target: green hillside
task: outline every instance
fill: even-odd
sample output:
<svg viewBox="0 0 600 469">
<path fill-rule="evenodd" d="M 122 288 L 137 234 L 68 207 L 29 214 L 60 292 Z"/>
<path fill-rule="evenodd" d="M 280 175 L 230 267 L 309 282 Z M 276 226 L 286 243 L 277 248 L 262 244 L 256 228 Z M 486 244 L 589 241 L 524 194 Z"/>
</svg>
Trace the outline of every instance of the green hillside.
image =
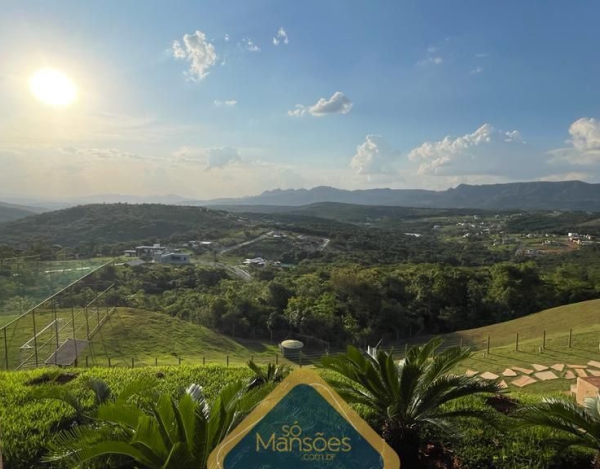
<svg viewBox="0 0 600 469">
<path fill-rule="evenodd" d="M 178 364 L 180 357 L 185 364 L 196 364 L 209 363 L 226 365 L 228 355 L 230 364 L 242 364 L 253 356 L 258 362 L 274 361 L 278 347 L 256 341 L 238 341 L 201 326 L 160 313 L 128 308 L 119 308 L 104 325 L 99 333 L 95 336 L 91 347 L 86 352 L 90 366 L 94 363 L 105 367 L 108 363 L 107 357 L 111 356 L 111 366 L 131 366 L 131 360 L 133 356 L 135 366 L 154 365 L 157 358 L 159 364 Z"/>
<path fill-rule="evenodd" d="M 13 221 L 27 217 L 35 214 L 36 212 L 28 207 L 4 203 L 0 201 L 0 223 Z"/>
<path fill-rule="evenodd" d="M 243 226 L 236 217 L 222 211 L 210 210 L 201 207 L 175 206 L 156 204 L 95 204 L 81 206 L 45 213 L 0 225 L 0 243 L 29 243 L 40 240 L 65 246 L 73 246 L 83 242 L 98 243 L 112 243 L 142 240 L 165 239 L 176 237 L 183 239 L 193 239 L 201 237 L 222 237 L 232 230 Z"/>
<path fill-rule="evenodd" d="M 501 346 L 514 343 L 518 332 L 521 341 L 541 338 L 545 329 L 547 337 L 561 335 L 566 337 L 569 333 L 569 329 L 573 329 L 574 334 L 596 330 L 600 330 L 600 299 L 597 299 L 553 308 L 513 320 L 479 328 L 455 332 L 444 336 L 449 341 L 463 340 L 464 345 L 470 344 L 479 348 L 487 341 L 489 335 L 493 346 Z"/>
</svg>

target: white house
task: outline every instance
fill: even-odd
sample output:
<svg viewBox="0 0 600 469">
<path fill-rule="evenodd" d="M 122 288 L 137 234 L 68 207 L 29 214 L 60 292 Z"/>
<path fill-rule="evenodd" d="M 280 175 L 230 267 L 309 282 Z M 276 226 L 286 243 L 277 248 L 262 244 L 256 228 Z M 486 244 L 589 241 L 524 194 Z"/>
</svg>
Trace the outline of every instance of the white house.
<svg viewBox="0 0 600 469">
<path fill-rule="evenodd" d="M 177 253 L 171 252 L 173 253 L 164 254 L 160 256 L 156 259 L 158 263 L 177 265 L 190 264 L 190 256 L 187 254 Z"/>
</svg>

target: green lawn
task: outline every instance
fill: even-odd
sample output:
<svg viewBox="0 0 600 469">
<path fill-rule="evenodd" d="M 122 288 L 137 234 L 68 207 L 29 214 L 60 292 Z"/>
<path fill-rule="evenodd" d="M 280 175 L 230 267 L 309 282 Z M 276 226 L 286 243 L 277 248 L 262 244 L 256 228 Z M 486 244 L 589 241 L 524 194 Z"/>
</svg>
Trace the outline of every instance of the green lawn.
<svg viewBox="0 0 600 469">
<path fill-rule="evenodd" d="M 489 371 L 497 374 L 512 366 L 531 369 L 533 363 L 548 366 L 555 364 L 565 364 L 586 365 L 589 360 L 600 361 L 600 300 L 593 300 L 550 309 L 518 319 L 476 329 L 461 331 L 443 336 L 448 343 L 462 343 L 477 350 L 459 371 L 463 371 L 469 368 L 480 372 Z M 562 372 L 556 372 L 560 379 L 536 383 L 523 388 L 529 392 L 568 391 L 571 384 L 576 383 L 575 379 L 568 380 L 562 378 L 567 368 Z M 546 333 L 546 347 L 540 352 L 543 342 L 544 329 Z M 571 345 L 569 349 L 569 329 L 573 329 Z M 490 354 L 486 353 L 488 335 L 490 339 Z M 519 333 L 519 351 L 516 351 L 516 337 Z M 508 382 L 516 378 L 507 378 Z M 510 387 L 512 391 L 518 388 Z"/>
</svg>

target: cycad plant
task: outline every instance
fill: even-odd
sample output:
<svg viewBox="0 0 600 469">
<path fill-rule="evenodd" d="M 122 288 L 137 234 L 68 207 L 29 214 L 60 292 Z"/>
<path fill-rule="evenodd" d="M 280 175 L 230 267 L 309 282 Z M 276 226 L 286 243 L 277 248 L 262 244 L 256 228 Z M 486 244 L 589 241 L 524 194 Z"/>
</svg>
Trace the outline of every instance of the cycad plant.
<svg viewBox="0 0 600 469">
<path fill-rule="evenodd" d="M 40 386 L 33 391 L 31 395 L 32 399 L 45 399 L 58 400 L 72 408 L 74 412 L 73 422 L 79 424 L 91 419 L 94 417 L 99 406 L 113 398 L 112 392 L 108 384 L 101 380 L 87 377 L 81 380 L 80 384 L 85 393 L 76 393 L 70 388 L 56 384 Z M 93 401 L 91 405 L 88 404 L 85 391 L 93 393 Z"/>
<path fill-rule="evenodd" d="M 451 373 L 453 369 L 462 361 L 470 356 L 470 350 L 462 347 L 451 347 L 439 353 L 435 353 L 443 341 L 437 337 L 424 345 L 411 347 L 401 361 L 394 361 L 392 354 L 381 350 L 371 356 L 350 345 L 345 354 L 322 358 L 321 366 L 338 373 L 345 379 L 331 381 L 342 397 L 351 403 L 364 405 L 372 411 L 372 417 L 382 436 L 400 456 L 403 467 L 419 467 L 419 454 L 422 432 L 427 425 L 453 431 L 452 419 L 458 417 L 482 417 L 486 415 L 485 411 L 467 410 L 445 410 L 444 405 L 460 398 L 485 393 L 495 393 L 499 391 L 499 384 L 493 382 Z"/>
<path fill-rule="evenodd" d="M 276 384 L 280 382 L 288 375 L 291 369 L 288 365 L 276 365 L 269 363 L 265 370 L 256 364 L 253 360 L 248 360 L 247 365 L 254 374 L 249 383 L 249 388 L 252 389 L 267 384 Z"/>
<path fill-rule="evenodd" d="M 563 448 L 571 446 L 578 446 L 593 449 L 597 454 L 597 458 L 600 453 L 600 394 L 595 397 L 586 398 L 582 407 L 573 402 L 568 400 L 553 398 L 546 398 L 540 403 L 521 407 L 513 416 L 520 420 L 520 428 L 531 426 L 543 427 L 555 431 L 555 438 L 545 441 Z"/>
<path fill-rule="evenodd" d="M 135 463 L 135 467 L 154 468 L 205 468 L 209 454 L 238 422 L 241 417 L 260 401 L 268 391 L 267 386 L 248 393 L 246 383 L 237 380 L 223 388 L 212 404 L 208 403 L 200 386 L 192 384 L 178 400 L 167 394 L 136 396 L 129 393 L 120 394 L 115 400 L 99 405 L 93 424 L 79 426 L 62 432 L 52 441 L 48 461 L 63 461 L 77 466 L 101 457 L 107 467 L 111 459 L 127 459 Z"/>
</svg>

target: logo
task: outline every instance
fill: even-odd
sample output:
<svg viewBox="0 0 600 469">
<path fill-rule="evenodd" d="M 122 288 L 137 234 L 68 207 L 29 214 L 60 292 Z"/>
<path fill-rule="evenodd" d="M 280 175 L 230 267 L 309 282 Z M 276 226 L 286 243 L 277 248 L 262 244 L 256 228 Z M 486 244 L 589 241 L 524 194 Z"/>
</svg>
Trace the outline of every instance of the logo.
<svg viewBox="0 0 600 469">
<path fill-rule="evenodd" d="M 310 468 L 329 469 L 400 469 L 399 457 L 371 427 L 316 373 L 306 369 L 298 369 L 291 374 L 250 414 L 223 441 L 211 454 L 208 463 L 208 469 L 306 469 Z"/>
</svg>

